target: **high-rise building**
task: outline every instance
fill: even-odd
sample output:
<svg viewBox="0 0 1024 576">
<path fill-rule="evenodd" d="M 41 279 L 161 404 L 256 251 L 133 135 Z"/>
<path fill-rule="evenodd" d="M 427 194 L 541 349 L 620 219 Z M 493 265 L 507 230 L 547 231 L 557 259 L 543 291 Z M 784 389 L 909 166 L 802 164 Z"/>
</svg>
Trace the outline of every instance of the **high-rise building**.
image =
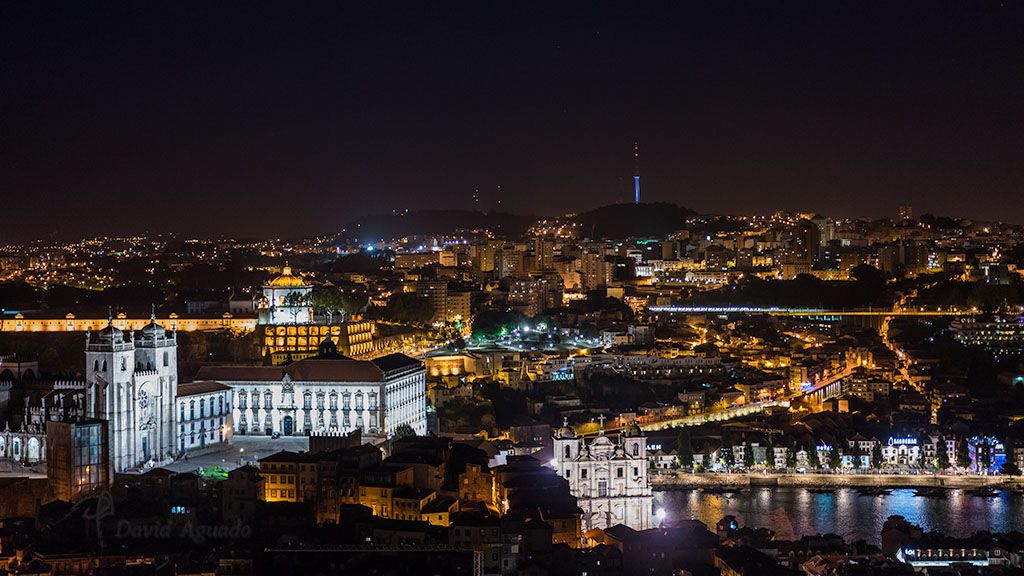
<svg viewBox="0 0 1024 576">
<path fill-rule="evenodd" d="M 898 216 L 899 221 L 908 221 L 913 219 L 913 211 L 911 205 L 908 204 L 899 206 Z"/>
<path fill-rule="evenodd" d="M 554 247 L 554 241 L 548 238 L 539 237 L 532 240 L 532 249 L 534 256 L 534 267 L 535 271 L 547 271 L 553 269 Z"/>
<path fill-rule="evenodd" d="M 83 419 L 67 421 L 51 421 L 46 424 L 47 452 L 47 475 L 54 498 L 68 502 L 76 502 L 89 495 L 107 490 L 111 484 L 109 444 L 106 421 L 97 419 Z"/>
<path fill-rule="evenodd" d="M 582 290 L 594 290 L 606 287 L 610 279 L 611 268 L 606 261 L 602 254 L 588 252 L 581 255 L 580 264 L 580 278 Z"/>
</svg>

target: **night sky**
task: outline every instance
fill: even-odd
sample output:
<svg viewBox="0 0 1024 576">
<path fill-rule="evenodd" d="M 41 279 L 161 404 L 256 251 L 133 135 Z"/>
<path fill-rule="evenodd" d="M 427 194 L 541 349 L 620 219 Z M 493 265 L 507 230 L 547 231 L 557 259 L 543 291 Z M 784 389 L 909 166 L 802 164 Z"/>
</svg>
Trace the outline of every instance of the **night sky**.
<svg viewBox="0 0 1024 576">
<path fill-rule="evenodd" d="M 544 3 L 423 3 L 419 8 L 373 2 L 279 3 L 276 9 L 254 3 L 149 4 L 118 10 L 85 3 L 7 5 L 0 12 L 0 191 L 4 209 L 0 241 L 113 233 L 175 231 L 200 235 L 301 236 L 338 230 L 356 216 L 407 208 L 495 208 L 522 213 L 555 214 L 621 201 L 631 194 L 632 143 L 639 140 L 644 200 L 672 202 L 713 213 L 769 213 L 777 209 L 813 210 L 836 216 L 892 216 L 903 202 L 922 212 L 1024 222 L 1024 3 L 933 3 L 705 2 L 672 9 L 621 2 L 592 10 L 586 2 L 555 9 Z"/>
</svg>

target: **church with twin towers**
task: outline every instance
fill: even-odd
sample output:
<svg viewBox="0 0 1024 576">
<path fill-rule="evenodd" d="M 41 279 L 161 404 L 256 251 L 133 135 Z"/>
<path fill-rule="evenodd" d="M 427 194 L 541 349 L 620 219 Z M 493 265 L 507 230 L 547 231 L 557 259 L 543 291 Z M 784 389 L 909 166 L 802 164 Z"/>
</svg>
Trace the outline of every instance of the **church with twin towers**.
<svg viewBox="0 0 1024 576">
<path fill-rule="evenodd" d="M 114 472 L 122 472 L 142 467 L 151 462 L 157 463 L 174 458 L 178 446 L 175 422 L 175 405 L 178 393 L 177 350 L 177 332 L 169 332 L 157 323 L 154 315 L 142 330 L 126 332 L 109 323 L 105 329 L 86 335 L 86 416 L 107 420 L 111 466 Z"/>
</svg>

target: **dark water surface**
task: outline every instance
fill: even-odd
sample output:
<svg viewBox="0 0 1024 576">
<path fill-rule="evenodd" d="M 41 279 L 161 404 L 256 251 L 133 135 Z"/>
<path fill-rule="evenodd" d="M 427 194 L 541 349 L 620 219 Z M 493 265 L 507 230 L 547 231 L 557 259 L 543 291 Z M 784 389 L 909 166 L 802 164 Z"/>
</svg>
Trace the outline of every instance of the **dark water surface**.
<svg viewBox="0 0 1024 576">
<path fill-rule="evenodd" d="M 962 490 L 950 490 L 945 497 L 917 497 L 912 489 L 896 489 L 888 496 L 860 496 L 855 488 L 840 488 L 830 494 L 815 494 L 799 487 L 755 487 L 730 495 L 706 494 L 699 490 L 654 493 L 655 509 L 663 508 L 669 518 L 693 518 L 705 523 L 713 532 L 716 523 L 725 515 L 735 515 L 741 526 L 766 527 L 776 531 L 778 539 L 795 539 L 801 536 L 833 532 L 851 541 L 861 539 L 878 544 L 882 524 L 889 515 L 899 514 L 928 531 L 938 531 L 954 536 L 966 536 L 978 530 L 1001 532 L 1024 529 L 1024 496 L 1002 491 L 998 497 L 988 498 L 973 496 Z"/>
</svg>

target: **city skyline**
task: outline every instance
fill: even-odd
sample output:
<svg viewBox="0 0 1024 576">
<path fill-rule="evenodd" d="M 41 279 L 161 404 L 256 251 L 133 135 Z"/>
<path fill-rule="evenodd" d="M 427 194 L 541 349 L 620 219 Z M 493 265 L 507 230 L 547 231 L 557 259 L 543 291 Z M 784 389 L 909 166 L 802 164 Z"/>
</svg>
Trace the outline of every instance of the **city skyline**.
<svg viewBox="0 0 1024 576">
<path fill-rule="evenodd" d="M 672 202 L 703 213 L 770 213 L 782 209 L 849 217 L 891 216 L 902 203 L 922 213 L 1020 222 L 1020 106 L 1024 83 L 1017 70 L 1024 43 L 1018 29 L 1022 8 L 991 3 L 966 7 L 747 7 L 677 6 L 672 13 L 618 5 L 578 14 L 566 8 L 438 7 L 403 10 L 342 6 L 283 14 L 215 7 L 124 10 L 17 8 L 4 21 L 5 87 L 4 174 L 0 186 L 14 214 L 0 241 L 172 232 L 197 236 L 297 237 L 336 232 L 357 217 L 399 209 L 464 208 L 547 216 L 634 199 L 633 146 L 640 143 L 644 202 Z"/>
</svg>

